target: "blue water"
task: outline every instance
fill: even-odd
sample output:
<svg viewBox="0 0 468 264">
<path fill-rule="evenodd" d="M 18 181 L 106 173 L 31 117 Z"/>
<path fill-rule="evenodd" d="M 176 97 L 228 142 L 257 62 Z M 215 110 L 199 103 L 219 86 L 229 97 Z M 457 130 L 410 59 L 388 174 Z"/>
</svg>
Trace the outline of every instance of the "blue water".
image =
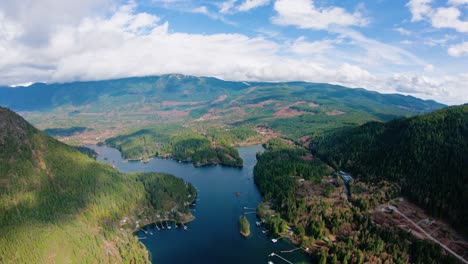
<svg viewBox="0 0 468 264">
<path fill-rule="evenodd" d="M 124 162 L 118 150 L 107 147 L 90 146 L 99 153 L 97 160 L 115 165 L 121 172 L 160 172 L 172 174 L 193 184 L 198 190 L 198 199 L 192 213 L 197 218 L 192 222 L 188 224 L 188 231 L 181 228 L 157 231 L 153 224 L 145 228 L 154 232 L 152 235 L 141 232 L 137 233 L 141 240 L 151 253 L 153 263 L 267 263 L 271 261 L 275 263 L 288 263 L 275 256 L 268 256 L 273 252 L 294 263 L 310 263 L 310 258 L 300 250 L 289 253 L 280 252 L 298 248 L 283 239 L 274 244 L 268 234 L 261 233 L 266 229 L 255 225 L 256 217 L 254 211 L 243 207 L 256 208 L 262 198 L 254 183 L 253 176 L 253 169 L 256 163 L 256 153 L 264 149 L 258 144 L 257 146 L 243 147 L 238 148 L 240 155 L 244 161 L 244 167 L 240 169 L 220 166 L 214 166 L 195 168 L 191 163 L 183 163 L 168 159 L 153 158 L 149 163 L 133 162 Z M 239 234 L 238 219 L 241 214 L 246 214 L 251 226 L 251 234 L 250 238 L 244 238 Z M 234 194 L 240 192 L 239 197 Z"/>
</svg>

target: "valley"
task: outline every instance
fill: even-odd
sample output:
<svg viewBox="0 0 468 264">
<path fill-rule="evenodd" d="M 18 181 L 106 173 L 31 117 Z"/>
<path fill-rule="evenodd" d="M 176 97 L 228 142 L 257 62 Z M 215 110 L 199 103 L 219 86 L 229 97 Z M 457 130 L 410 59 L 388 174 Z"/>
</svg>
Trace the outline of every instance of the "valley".
<svg viewBox="0 0 468 264">
<path fill-rule="evenodd" d="M 466 158 L 466 106 L 444 108 L 443 104 L 400 95 L 388 95 L 333 85 L 298 82 L 284 83 L 258 83 L 228 82 L 213 78 L 178 75 L 161 76 L 104 81 L 55 84 L 37 84 L 7 93 L 0 88 L 0 101 L 19 112 L 26 119 L 64 143 L 77 146 L 98 144 L 102 148 L 114 147 L 120 152 L 111 161 L 97 152 L 97 159 L 130 172 L 159 172 L 154 174 L 133 173 L 129 176 L 116 172 L 138 190 L 129 191 L 123 211 L 117 211 L 99 221 L 95 228 L 111 227 L 112 235 L 128 237 L 140 228 L 162 220 L 181 222 L 195 221 L 189 225 L 202 232 L 207 225 L 187 208 L 197 196 L 192 181 L 203 186 L 203 192 L 209 193 L 208 182 L 188 176 L 215 168 L 235 167 L 248 175 L 250 182 L 243 187 L 262 194 L 249 197 L 260 202 L 255 213 L 242 220 L 243 234 L 248 237 L 245 225 L 250 224 L 251 239 L 262 241 L 261 249 L 256 254 L 252 247 L 248 250 L 252 257 L 265 260 L 277 256 L 265 254 L 271 239 L 289 241 L 295 245 L 282 244 L 276 254 L 283 257 L 291 252 L 302 251 L 308 261 L 328 261 L 332 263 L 375 263 L 381 261 L 392 263 L 456 263 L 466 256 L 464 223 L 466 219 L 458 201 L 467 201 L 463 193 L 465 181 L 464 166 Z M 404 212 L 417 211 L 416 215 L 406 214 L 413 221 L 444 218 L 451 224 L 439 224 L 437 229 L 428 231 L 402 223 L 402 218 L 386 211 L 389 202 Z M 262 143 L 266 150 L 256 155 L 257 162 L 254 167 L 250 156 L 247 168 L 237 146 L 249 146 Z M 140 255 L 135 248 L 124 253 L 117 244 L 108 247 L 114 260 L 122 262 Z M 226 215 L 233 224 L 226 234 L 239 233 L 239 209 L 253 205 L 245 204 Z M 427 235 L 429 231 L 456 254 L 447 254 Z M 2 173 L 2 187 L 11 190 L 11 168 Z M 167 159 L 167 171 L 177 173 L 179 178 L 163 174 L 165 168 L 147 169 Z M 160 233 L 169 241 L 179 243 L 182 234 Z M 49 179 L 37 177 L 38 181 L 61 179 L 41 165 Z M 154 254 L 162 254 L 157 248 L 150 248 L 158 242 L 151 240 L 144 242 Z M 450 156 L 449 169 L 432 168 L 428 160 L 434 165 L 447 162 Z M 40 249 L 33 258 L 40 259 L 54 251 Z M 260 220 L 268 236 L 251 224 Z M 438 184 L 436 189 L 423 183 L 423 177 Z M 170 165 L 173 159 L 186 175 L 182 175 Z M 90 169 L 90 181 L 100 169 L 93 165 Z M 229 191 L 240 199 L 246 189 Z M 73 160 L 57 174 L 72 170 Z M 393 201 L 403 195 L 406 202 L 397 205 Z M 42 149 L 45 154 L 52 151 L 47 143 Z M 37 147 L 28 148 L 25 153 L 37 153 Z M 113 210 L 104 206 L 101 214 L 108 214 Z M 49 92 L 34 95 L 38 87 Z M 54 158 L 50 164 L 65 164 L 66 159 L 59 162 Z M 34 195 L 36 188 L 27 189 L 28 195 Z M 454 191 L 448 195 L 442 194 L 448 187 Z M 105 240 L 108 245 L 116 241 L 116 237 Z M 84 153 L 95 156 L 90 150 L 80 148 Z M 12 230 L 10 234 L 23 232 L 21 228 Z M 26 166 L 25 160 L 14 166 Z M 55 197 L 62 197 L 60 187 Z M 2 198 L 11 197 L 10 190 Z M 1 142 L 11 142 L 10 136 Z M 47 164 L 42 157 L 37 162 Z M 172 255 L 164 255 L 164 259 L 169 260 Z M 79 216 L 76 223 L 84 223 Z M 304 255 L 293 255 L 300 260 Z M 246 243 L 236 239 L 240 246 Z M 20 175 L 35 174 L 27 171 Z M 10 250 L 4 245 L 4 253 Z M 21 254 L 12 258 L 24 258 Z M 25 96 L 26 89 L 31 95 Z"/>
</svg>

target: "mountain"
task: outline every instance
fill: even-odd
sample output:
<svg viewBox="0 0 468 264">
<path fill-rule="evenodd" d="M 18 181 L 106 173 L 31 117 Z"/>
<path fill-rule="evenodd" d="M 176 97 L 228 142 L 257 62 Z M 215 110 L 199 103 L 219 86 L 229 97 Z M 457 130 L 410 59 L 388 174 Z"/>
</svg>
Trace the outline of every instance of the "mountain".
<svg viewBox="0 0 468 264">
<path fill-rule="evenodd" d="M 85 142 L 96 143 L 96 138 L 117 136 L 116 129 L 128 131 L 159 123 L 183 123 L 192 128 L 223 126 L 267 126 L 276 132 L 291 138 L 298 138 L 328 131 L 345 126 L 361 125 L 369 121 L 388 121 L 396 118 L 429 112 L 445 106 L 439 103 L 396 94 L 382 94 L 362 89 L 353 89 L 335 85 L 317 83 L 297 82 L 270 83 L 264 82 L 230 82 L 208 77 L 197 77 L 173 74 L 169 75 L 101 81 L 52 84 L 37 83 L 28 87 L 0 88 L 0 104 L 20 112 L 26 119 L 42 129 L 54 129 L 51 131 L 75 131 L 77 127 L 83 132 L 64 137 L 72 138 L 79 143 Z"/>
<path fill-rule="evenodd" d="M 468 235 L 468 213 L 465 207 L 468 203 L 468 105 L 461 105 L 447 108 L 428 114 L 382 123 L 372 122 L 359 127 L 341 130 L 326 136 L 317 138 L 314 142 L 314 151 L 324 160 L 335 168 L 347 171 L 359 179 L 366 181 L 388 180 L 397 183 L 401 188 L 403 194 L 426 209 L 433 215 L 448 219 L 456 228 Z"/>
<path fill-rule="evenodd" d="M 193 186 L 173 176 L 163 174 L 151 173 L 122 174 L 108 165 L 102 164 L 82 153 L 76 148 L 63 144 L 35 128 L 15 113 L 0 106 L 0 263 L 149 263 L 148 253 L 142 244 L 131 234 L 138 228 L 137 221 L 142 225 L 149 223 L 154 214 L 174 210 L 180 213 L 169 217 L 190 217 L 186 203 L 193 202 L 186 197 L 195 197 L 195 190 Z"/>
</svg>

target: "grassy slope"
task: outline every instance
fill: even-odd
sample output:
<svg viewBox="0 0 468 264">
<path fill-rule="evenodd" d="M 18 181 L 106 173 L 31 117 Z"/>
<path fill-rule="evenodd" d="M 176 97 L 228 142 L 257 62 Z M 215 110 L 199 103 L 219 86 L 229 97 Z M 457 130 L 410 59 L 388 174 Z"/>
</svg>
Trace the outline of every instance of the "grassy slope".
<svg viewBox="0 0 468 264">
<path fill-rule="evenodd" d="M 172 176 L 157 174 L 122 174 L 107 165 L 96 162 L 75 149 L 57 141 L 36 129 L 14 113 L 4 108 L 0 108 L 0 263 L 113 263 L 148 262 L 148 253 L 141 243 L 128 232 L 120 231 L 117 222 L 125 216 L 136 217 L 136 211 L 153 212 L 157 210 L 168 210 L 186 202 L 179 196 L 185 197 L 194 191 L 186 186 L 183 181 Z M 151 194 L 166 198 L 168 203 L 159 205 L 152 202 Z M 165 184 L 158 186 L 148 187 L 148 182 L 161 182 Z"/>
</svg>

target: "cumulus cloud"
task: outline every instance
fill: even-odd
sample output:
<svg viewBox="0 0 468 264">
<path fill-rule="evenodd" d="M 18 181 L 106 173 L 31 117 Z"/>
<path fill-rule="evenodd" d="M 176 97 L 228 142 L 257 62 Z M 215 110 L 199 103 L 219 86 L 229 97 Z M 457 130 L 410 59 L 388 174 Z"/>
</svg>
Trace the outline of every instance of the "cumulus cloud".
<svg viewBox="0 0 468 264">
<path fill-rule="evenodd" d="M 414 22 L 423 20 L 424 17 L 432 11 L 430 4 L 433 0 L 410 0 L 407 4 L 408 8 L 409 8 L 412 15 L 412 20 L 410 21 Z"/>
<path fill-rule="evenodd" d="M 462 74 L 440 76 L 436 77 L 430 77 L 422 75 L 408 74 L 395 74 L 391 77 L 387 78 L 385 85 L 390 88 L 400 93 L 415 95 L 421 98 L 428 99 L 435 99 L 448 104 L 458 104 L 467 102 L 466 93 L 466 84 L 468 81 L 468 73 L 460 73 Z"/>
<path fill-rule="evenodd" d="M 259 37 L 249 37 L 239 34 L 215 34 L 211 35 L 176 33 L 169 33 L 167 21 L 158 23 L 159 18 L 145 13 L 136 13 L 134 4 L 120 7 L 111 17 L 86 17 L 77 25 L 64 25 L 50 36 L 46 46 L 30 47 L 11 37 L 0 51 L 0 79 L 3 84 L 23 83 L 27 81 L 36 81 L 57 82 L 77 80 L 92 80 L 171 73 L 178 73 L 198 75 L 208 75 L 235 80 L 311 80 L 330 81 L 336 73 L 332 70 L 328 70 L 315 63 L 285 58 L 277 54 L 282 45 Z M 10 28 L 15 28 L 12 22 Z"/>
<path fill-rule="evenodd" d="M 448 50 L 448 54 L 451 56 L 456 57 L 465 56 L 463 55 L 468 55 L 468 42 L 462 42 L 462 43 L 450 46 Z"/>
<path fill-rule="evenodd" d="M 47 38 L 39 45 L 31 45 L 21 37 L 29 30 L 22 20 L 4 14 L 5 10 L 0 9 L 0 78 L 0 84 L 7 85 L 39 81 L 48 82 L 62 82 L 80 80 L 96 80 L 135 76 L 156 75 L 174 73 L 193 75 L 213 76 L 228 80 L 263 81 L 292 81 L 296 80 L 342 84 L 351 87 L 362 87 L 383 92 L 406 92 L 428 98 L 450 100 L 460 102 L 468 100 L 466 93 L 461 87 L 468 81 L 468 74 L 449 77 L 428 79 L 417 74 L 388 77 L 388 65 L 405 66 L 412 64 L 419 64 L 421 70 L 429 64 L 400 49 L 368 38 L 350 28 L 328 29 L 338 35 L 337 39 L 308 40 L 304 38 L 299 38 L 292 41 L 267 39 L 259 36 L 248 36 L 241 34 L 191 34 L 172 31 L 168 22 L 155 15 L 137 11 L 137 7 L 134 2 L 116 7 L 110 5 L 108 10 L 100 12 L 90 11 L 79 20 L 64 22 L 47 30 Z M 338 49 L 340 45 L 353 45 L 353 50 L 349 51 Z M 355 53 L 356 47 L 361 47 L 365 53 L 365 57 Z M 202 7 L 191 12 L 204 12 L 209 10 Z M 405 80 L 410 80 L 410 84 L 404 85 Z M 416 88 L 410 90 L 412 83 Z M 380 67 L 381 72 L 375 71 Z"/>
<path fill-rule="evenodd" d="M 431 16 L 432 26 L 436 28 L 452 28 L 459 32 L 468 32 L 468 21 L 463 21 L 460 19 L 461 13 L 459 9 L 455 7 L 450 7 L 446 8 L 437 8 Z"/>
<path fill-rule="evenodd" d="M 410 10 L 412 14 L 412 22 L 415 22 L 425 20 L 429 21 L 434 28 L 450 28 L 455 30 L 459 32 L 468 32 L 468 21 L 462 20 L 462 14 L 460 10 L 460 5 L 465 4 L 467 0 L 452 0 L 447 2 L 452 6 L 446 7 L 440 7 L 434 9 L 431 5 L 433 0 L 410 0 L 407 5 Z"/>
<path fill-rule="evenodd" d="M 279 25 L 293 25 L 305 29 L 326 29 L 333 25 L 338 26 L 362 26 L 367 24 L 367 20 L 363 18 L 359 12 L 351 13 L 347 12 L 344 8 L 337 7 L 317 8 L 312 0 L 297 0 L 293 1 L 283 0 L 277 0 L 275 3 L 274 8 L 278 15 L 272 18 L 272 22 Z"/>
<path fill-rule="evenodd" d="M 44 45 L 50 36 L 56 30 L 63 24 L 76 24 L 80 22 L 85 15 L 94 14 L 101 14 L 114 7 L 115 1 L 107 0 L 92 0 L 72 1 L 54 0 L 32 1 L 2 0 L 0 3 L 0 11 L 7 20 L 15 22 L 21 32 L 21 42 L 31 46 Z"/>
</svg>

